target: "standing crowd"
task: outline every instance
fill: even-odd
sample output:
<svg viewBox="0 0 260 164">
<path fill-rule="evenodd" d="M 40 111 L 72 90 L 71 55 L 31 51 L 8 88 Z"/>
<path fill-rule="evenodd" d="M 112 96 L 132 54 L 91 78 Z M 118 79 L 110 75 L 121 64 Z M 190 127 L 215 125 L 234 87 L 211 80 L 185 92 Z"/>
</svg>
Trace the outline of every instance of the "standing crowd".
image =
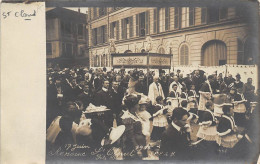
<svg viewBox="0 0 260 164">
<path fill-rule="evenodd" d="M 134 69 L 127 72 L 122 68 L 118 71 L 102 69 L 89 69 L 82 67 L 61 69 L 57 67 L 48 69 L 47 74 L 47 139 L 48 149 L 69 144 L 87 145 L 93 150 L 102 146 L 119 149 L 123 160 L 149 159 L 151 153 L 161 160 L 171 159 L 176 160 L 192 160 L 245 159 L 258 153 L 258 138 L 259 131 L 257 126 L 259 117 L 257 103 L 259 93 L 252 84 L 252 78 L 248 78 L 246 83 L 241 82 L 239 73 L 234 77 L 230 74 L 226 76 L 216 73 L 206 76 L 202 70 L 194 70 L 191 74 L 183 75 L 180 70 L 166 74 L 163 70 L 159 70 L 159 76 L 152 71 L 145 73 L 140 70 Z M 101 109 L 97 112 L 90 112 L 94 109 Z M 113 138 L 115 132 L 118 136 Z"/>
</svg>

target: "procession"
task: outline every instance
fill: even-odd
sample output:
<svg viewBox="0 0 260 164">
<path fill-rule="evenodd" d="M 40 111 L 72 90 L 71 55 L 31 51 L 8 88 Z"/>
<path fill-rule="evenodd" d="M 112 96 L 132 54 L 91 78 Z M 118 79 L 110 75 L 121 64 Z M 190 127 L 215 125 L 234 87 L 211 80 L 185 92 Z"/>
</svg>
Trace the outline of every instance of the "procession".
<svg viewBox="0 0 260 164">
<path fill-rule="evenodd" d="M 127 71 L 122 67 L 119 71 L 113 70 L 108 71 L 104 68 L 91 69 L 82 67 L 68 68 L 61 69 L 56 67 L 48 69 L 47 76 L 47 158 L 75 159 L 110 160 L 224 160 L 242 160 L 250 157 L 258 145 L 258 132 L 257 128 L 258 114 L 258 100 L 259 92 L 252 84 L 253 79 L 249 78 L 243 84 L 240 74 L 232 75 L 213 74 L 206 76 L 202 70 L 194 70 L 191 74 L 183 75 L 179 69 L 168 74 L 163 70 L 159 68 L 159 75 L 152 71 L 146 73 L 141 70 L 135 69 Z M 61 153 L 62 149 L 66 152 Z"/>
<path fill-rule="evenodd" d="M 258 81 L 258 30 L 255 25 L 255 16 L 250 15 L 253 11 L 258 12 L 258 8 L 250 7 L 240 4 L 228 7 L 218 6 L 202 6 L 198 7 L 190 6 L 138 7 L 86 7 L 71 8 L 59 7 L 46 10 L 47 33 L 46 44 L 47 63 L 46 78 L 47 103 L 46 112 L 46 161 L 51 163 L 79 161 L 83 163 L 87 161 L 120 160 L 144 161 L 149 160 L 193 163 L 201 161 L 206 162 L 222 162 L 233 161 L 245 163 L 255 163 L 259 155 L 259 113 L 258 104 L 260 91 Z"/>
</svg>

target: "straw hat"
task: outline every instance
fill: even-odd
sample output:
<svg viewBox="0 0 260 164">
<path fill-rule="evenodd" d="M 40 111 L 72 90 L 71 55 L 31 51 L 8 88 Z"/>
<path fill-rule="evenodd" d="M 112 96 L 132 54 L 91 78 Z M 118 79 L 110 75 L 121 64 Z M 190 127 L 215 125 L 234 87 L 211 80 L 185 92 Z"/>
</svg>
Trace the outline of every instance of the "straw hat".
<svg viewBox="0 0 260 164">
<path fill-rule="evenodd" d="M 109 138 L 110 142 L 108 143 L 112 144 L 116 142 L 123 134 L 125 130 L 125 125 L 121 125 L 115 128 L 112 127 L 112 129 L 109 135 Z M 105 144 L 105 139 L 106 138 L 102 139 L 101 144 L 103 147 Z"/>
</svg>

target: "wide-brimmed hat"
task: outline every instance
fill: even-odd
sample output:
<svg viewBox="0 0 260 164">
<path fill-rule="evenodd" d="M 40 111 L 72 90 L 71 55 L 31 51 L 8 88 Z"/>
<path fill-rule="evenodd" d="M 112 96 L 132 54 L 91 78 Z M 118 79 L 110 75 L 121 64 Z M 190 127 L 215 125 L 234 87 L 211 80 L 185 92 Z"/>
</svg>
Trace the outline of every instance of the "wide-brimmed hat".
<svg viewBox="0 0 260 164">
<path fill-rule="evenodd" d="M 115 128 L 112 128 L 111 132 L 109 136 L 110 140 L 111 140 L 111 144 L 115 143 L 123 134 L 125 130 L 125 125 L 121 125 Z"/>
<path fill-rule="evenodd" d="M 112 127 L 112 128 L 109 135 L 109 143 L 106 143 L 106 138 L 103 138 L 101 141 L 101 145 L 103 146 L 107 144 L 112 144 L 116 142 L 123 134 L 125 130 L 125 125 L 121 125 L 115 128 Z"/>
</svg>

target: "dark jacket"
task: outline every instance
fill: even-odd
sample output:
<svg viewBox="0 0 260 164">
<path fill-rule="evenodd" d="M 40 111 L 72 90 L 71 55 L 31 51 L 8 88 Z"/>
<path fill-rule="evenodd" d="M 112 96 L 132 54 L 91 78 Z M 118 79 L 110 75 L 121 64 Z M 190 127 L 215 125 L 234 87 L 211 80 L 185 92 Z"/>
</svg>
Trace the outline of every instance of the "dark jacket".
<svg viewBox="0 0 260 164">
<path fill-rule="evenodd" d="M 187 139 L 187 133 L 182 133 L 172 126 L 172 124 L 169 124 L 168 128 L 163 132 L 162 137 L 160 149 L 160 159 L 166 159 L 183 160 L 187 160 L 189 157 L 190 151 L 189 142 Z"/>
</svg>

